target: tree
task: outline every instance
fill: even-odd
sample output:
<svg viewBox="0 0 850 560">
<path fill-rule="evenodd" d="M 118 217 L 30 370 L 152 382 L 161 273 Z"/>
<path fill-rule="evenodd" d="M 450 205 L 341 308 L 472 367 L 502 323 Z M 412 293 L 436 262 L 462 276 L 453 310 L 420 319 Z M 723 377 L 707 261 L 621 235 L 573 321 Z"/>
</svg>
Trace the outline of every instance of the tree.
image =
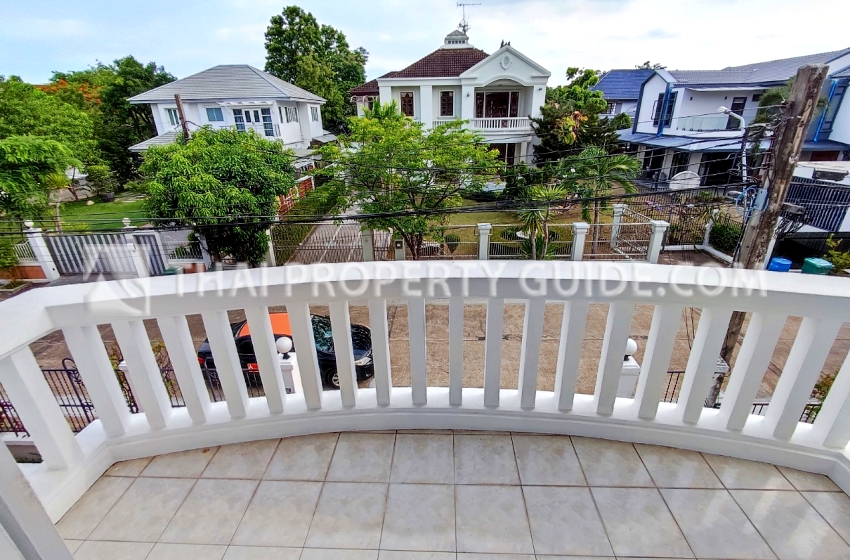
<svg viewBox="0 0 850 560">
<path fill-rule="evenodd" d="M 454 121 L 425 130 L 423 125 L 401 115 L 395 103 L 377 105 L 362 116 L 349 119 L 350 133 L 340 136 L 338 145 L 326 145 L 321 148 L 322 160 L 330 164 L 324 171 L 330 182 L 347 186 L 349 203 L 358 204 L 365 215 L 361 222 L 365 228 L 392 231 L 402 237 L 416 260 L 421 255 L 423 244 L 427 237 L 439 238 L 446 219 L 445 210 L 462 204 L 462 193 L 480 191 L 486 179 L 494 176 L 498 172 L 497 151 L 489 149 L 478 135 L 462 127 L 462 122 Z"/>
<path fill-rule="evenodd" d="M 351 49 L 344 34 L 331 26 L 319 24 L 313 15 L 297 6 L 286 6 L 280 15 L 273 16 L 265 34 L 267 55 L 265 69 L 269 73 L 323 97 L 328 101 L 323 108 L 323 124 L 333 130 L 338 130 L 345 125 L 345 116 L 354 114 L 354 106 L 347 102 L 349 90 L 365 82 L 365 65 L 369 54 L 364 48 Z"/>
<path fill-rule="evenodd" d="M 269 241 L 266 231 L 278 213 L 279 197 L 288 193 L 295 185 L 291 154 L 283 151 L 278 143 L 266 140 L 251 132 L 245 133 L 227 129 L 215 130 L 205 127 L 195 132 L 187 142 L 182 140 L 168 145 L 151 147 L 146 153 L 141 170 L 145 178 L 144 186 L 148 196 L 146 206 L 150 216 L 190 227 L 205 238 L 210 253 L 219 261 L 226 255 L 255 267 L 263 261 Z"/>
<path fill-rule="evenodd" d="M 562 168 L 574 175 L 578 186 L 576 190 L 585 199 L 591 198 L 593 202 L 583 201 L 583 218 L 595 225 L 599 223 L 601 202 L 598 198 L 610 195 L 615 185 L 621 186 L 627 193 L 634 192 L 634 188 L 631 183 L 631 179 L 635 177 L 640 169 L 640 162 L 635 157 L 624 155 L 611 155 L 601 148 L 592 146 L 583 150 L 578 156 L 564 162 Z M 592 231 L 593 252 L 597 254 L 598 234 L 598 228 L 594 227 Z M 592 216 L 590 211 L 592 207 Z"/>
<path fill-rule="evenodd" d="M 630 117 L 627 113 L 618 113 L 611 121 L 611 125 L 617 130 L 621 130 L 628 129 L 632 127 L 632 121 Z"/>
<path fill-rule="evenodd" d="M 551 240 L 549 228 L 549 221 L 551 217 L 552 207 L 556 202 L 563 201 L 569 193 L 568 187 L 561 183 L 547 183 L 524 186 L 522 200 L 526 206 L 517 212 L 518 217 L 523 225 L 523 230 L 528 236 L 530 244 L 530 255 L 532 260 L 545 259 L 549 256 L 548 246 Z"/>
<path fill-rule="evenodd" d="M 33 136 L 11 136 L 0 141 L 0 212 L 6 216 L 24 220 L 40 217 L 46 212 L 53 178 L 71 165 L 79 165 L 68 148 L 57 141 Z"/>
<path fill-rule="evenodd" d="M 650 61 L 646 61 L 643 63 L 635 66 L 636 69 L 640 69 L 661 70 L 668 68 L 658 63 L 651 63 Z"/>
<path fill-rule="evenodd" d="M 92 119 L 88 113 L 76 107 L 23 82 L 17 76 L 6 79 L 0 76 L 0 138 L 28 135 L 54 140 L 65 145 L 74 157 L 85 163 L 98 161 L 99 156 L 94 137 L 94 129 Z"/>
</svg>

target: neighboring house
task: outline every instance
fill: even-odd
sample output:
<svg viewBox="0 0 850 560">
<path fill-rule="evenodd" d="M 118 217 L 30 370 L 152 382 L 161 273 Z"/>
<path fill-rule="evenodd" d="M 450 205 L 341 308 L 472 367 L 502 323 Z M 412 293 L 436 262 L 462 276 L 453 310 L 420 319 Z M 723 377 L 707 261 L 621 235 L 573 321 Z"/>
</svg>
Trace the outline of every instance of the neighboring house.
<svg viewBox="0 0 850 560">
<path fill-rule="evenodd" d="M 362 115 L 364 107 L 371 107 L 377 99 L 383 104 L 394 100 L 402 113 L 428 127 L 455 119 L 469 120 L 468 127 L 480 133 L 486 141 L 499 151 L 504 161 L 512 162 L 518 159 L 529 161 L 534 136 L 530 118 L 538 117 L 546 96 L 546 86 L 551 73 L 508 44 L 504 45 L 491 55 L 473 47 L 465 33 L 456 30 L 447 35 L 441 47 L 402 70 L 391 72 L 351 90 L 352 100 L 357 103 L 358 115 Z"/>
<path fill-rule="evenodd" d="M 829 75 L 823 91 L 829 105 L 816 116 L 809 129 L 803 148 L 802 161 L 835 161 L 850 158 L 850 103 L 841 104 L 850 79 L 850 48 L 844 50 L 715 70 L 661 70 L 653 71 L 641 86 L 640 97 L 632 129 L 620 132 L 621 141 L 630 144 L 643 162 L 642 179 L 663 186 L 668 179 L 683 171 L 692 171 L 699 174 L 703 185 L 720 186 L 739 182 L 737 157 L 741 150 L 742 127 L 737 119 L 718 110 L 723 106 L 744 118 L 748 125 L 755 117 L 761 95 L 768 89 L 786 84 L 793 77 L 800 66 L 807 64 L 826 64 L 829 68 Z"/>
<path fill-rule="evenodd" d="M 800 232 L 850 232 L 850 169 L 850 161 L 806 161 L 797 164 L 786 198 L 786 202 L 804 207 L 806 211 L 806 218 Z"/>
<path fill-rule="evenodd" d="M 133 104 L 150 104 L 158 135 L 131 147 L 131 151 L 142 152 L 152 145 L 172 143 L 181 127 L 174 95 L 180 94 L 187 122 L 192 129 L 206 126 L 217 128 L 232 128 L 242 131 L 253 130 L 260 135 L 280 142 L 285 148 L 306 149 L 312 144 L 330 141 L 336 138 L 322 128 L 321 106 L 325 103 L 324 99 L 267 73 L 247 65 L 220 65 L 132 97 L 128 101 Z"/>
<path fill-rule="evenodd" d="M 621 113 L 625 113 L 634 120 L 643 83 L 655 72 L 650 69 L 615 69 L 603 73 L 598 83 L 590 89 L 597 91 L 601 91 L 605 100 L 608 104 L 605 112 L 599 116 L 611 118 Z"/>
</svg>

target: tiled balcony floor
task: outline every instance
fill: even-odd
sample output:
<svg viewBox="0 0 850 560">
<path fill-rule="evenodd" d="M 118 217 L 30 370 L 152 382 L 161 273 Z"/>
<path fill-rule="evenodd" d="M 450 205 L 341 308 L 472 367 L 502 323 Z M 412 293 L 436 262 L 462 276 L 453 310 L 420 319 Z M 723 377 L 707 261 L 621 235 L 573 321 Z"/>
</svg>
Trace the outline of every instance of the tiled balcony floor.
<svg viewBox="0 0 850 560">
<path fill-rule="evenodd" d="M 203 449 L 115 464 L 56 525 L 78 560 L 557 560 L 599 558 L 797 559 L 842 560 L 850 559 L 850 499 L 825 477 L 764 464 L 657 447 L 575 437 L 451 432 L 332 433 Z"/>
</svg>

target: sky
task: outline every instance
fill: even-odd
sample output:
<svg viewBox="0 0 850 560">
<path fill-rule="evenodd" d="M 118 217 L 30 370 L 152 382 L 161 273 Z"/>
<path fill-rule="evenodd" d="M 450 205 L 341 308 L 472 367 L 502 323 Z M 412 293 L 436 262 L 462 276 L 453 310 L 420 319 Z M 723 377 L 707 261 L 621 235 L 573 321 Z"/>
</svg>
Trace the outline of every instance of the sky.
<svg viewBox="0 0 850 560">
<path fill-rule="evenodd" d="M 566 67 L 575 66 L 598 69 L 629 68 L 648 60 L 676 69 L 709 69 L 847 48 L 850 42 L 846 29 L 850 8 L 847 0 L 478 0 L 481 5 L 466 7 L 471 44 L 488 52 L 496 51 L 503 40 L 551 71 L 550 85 L 564 84 Z M 130 54 L 144 62 L 154 61 L 179 78 L 219 64 L 247 63 L 262 69 L 265 61 L 264 34 L 270 18 L 292 0 L 57 0 L 0 0 L 0 75 L 16 75 L 31 83 L 48 82 L 52 72 L 80 69 Z M 352 47 L 363 46 L 370 54 L 366 70 L 368 79 L 405 67 L 440 46 L 446 34 L 455 29 L 462 16 L 455 0 L 300 0 L 298 5 L 346 34 Z"/>
</svg>

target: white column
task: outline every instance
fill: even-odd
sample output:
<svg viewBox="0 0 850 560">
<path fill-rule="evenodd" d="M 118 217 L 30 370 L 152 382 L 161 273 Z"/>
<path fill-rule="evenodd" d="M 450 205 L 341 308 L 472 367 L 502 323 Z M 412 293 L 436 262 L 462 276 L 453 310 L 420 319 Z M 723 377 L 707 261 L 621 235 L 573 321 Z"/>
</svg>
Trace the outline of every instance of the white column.
<svg viewBox="0 0 850 560">
<path fill-rule="evenodd" d="M 322 384 L 315 345 L 315 341 L 309 305 L 303 302 L 286 304 L 289 317 L 296 351 L 296 358 L 301 379 L 301 385 L 307 407 L 311 410 L 317 410 L 322 408 Z"/>
<path fill-rule="evenodd" d="M 585 222 L 576 222 L 572 224 L 572 230 L 573 236 L 571 250 L 571 261 L 581 261 L 583 257 L 584 248 L 588 231 L 590 226 Z"/>
<path fill-rule="evenodd" d="M 461 112 L 459 117 L 463 120 L 470 120 L 475 118 L 475 87 L 472 85 L 463 85 L 461 93 L 461 102 L 460 106 Z"/>
<path fill-rule="evenodd" d="M 479 244 L 478 251 L 478 260 L 489 260 L 489 252 L 490 238 L 492 227 L 490 223 L 477 223 L 478 233 L 478 240 Z"/>
<path fill-rule="evenodd" d="M 73 557 L 17 464 L 5 445 L 0 444 L 0 526 L 8 538 L 0 543 L 0 554 L 10 548 L 17 551 L 25 560 L 73 560 Z M 5 560 L 14 560 L 15 556 L 7 552 L 0 555 Z"/>
<path fill-rule="evenodd" d="M 266 232 L 269 239 L 265 257 L 265 262 L 266 266 L 272 267 L 276 266 L 276 263 L 274 245 L 272 235 L 272 230 L 270 227 Z"/>
<path fill-rule="evenodd" d="M 364 262 L 371 262 L 375 261 L 374 248 L 374 231 L 371 229 L 361 230 L 362 255 Z"/>
<path fill-rule="evenodd" d="M 123 223 L 125 224 L 123 228 L 125 240 L 127 245 L 127 249 L 137 274 L 140 278 L 149 277 L 149 273 L 147 261 L 147 257 L 144 253 L 144 249 L 136 244 L 135 238 L 132 234 L 136 227 L 130 225 L 130 218 L 124 218 Z"/>
<path fill-rule="evenodd" d="M 457 406 L 462 405 L 463 371 L 463 351 L 464 299 L 460 296 L 454 296 L 449 299 L 449 367 L 450 405 Z"/>
<path fill-rule="evenodd" d="M 379 86 L 379 100 L 381 105 L 383 105 L 391 103 L 393 99 L 392 96 L 392 91 L 390 86 Z M 400 110 L 400 106 L 398 109 Z"/>
<path fill-rule="evenodd" d="M 419 117 L 424 126 L 429 129 L 433 127 L 433 91 L 431 85 L 421 85 L 419 88 Z"/>
<path fill-rule="evenodd" d="M 279 413 L 284 411 L 285 387 L 281 376 L 279 355 L 276 348 L 274 334 L 270 319 L 268 307 L 263 306 L 256 307 L 245 307 L 245 312 L 250 330 L 254 351 L 268 406 L 271 413 Z"/>
<path fill-rule="evenodd" d="M 635 395 L 635 388 L 639 378 L 641 370 L 641 365 L 635 360 L 633 356 L 629 356 L 623 360 L 616 396 L 619 398 L 633 398 Z"/>
<path fill-rule="evenodd" d="M 56 400 L 29 347 L 25 347 L 0 361 L 0 382 L 8 393 L 11 401 L 38 449 L 46 466 L 50 469 L 66 469 L 78 462 L 84 456 Z"/>
<path fill-rule="evenodd" d="M 40 265 L 48 281 L 57 280 L 60 276 L 52 256 L 49 251 L 45 240 L 44 239 L 40 228 L 34 228 L 32 221 L 27 221 L 23 223 L 28 228 L 24 230 L 31 248 L 36 259 Z"/>
<path fill-rule="evenodd" d="M 616 249 L 618 240 L 620 225 L 622 221 L 622 217 L 627 205 L 619 203 L 615 203 L 613 206 L 613 216 L 611 236 L 610 241 L 610 245 L 612 249 Z"/>
<path fill-rule="evenodd" d="M 228 410 L 232 418 L 236 419 L 245 417 L 247 412 L 248 400 L 246 384 L 226 311 L 210 311 L 202 313 L 202 318 L 214 360 L 217 376 L 223 390 Z"/>
<path fill-rule="evenodd" d="M 352 407 L 356 405 L 357 382 L 354 361 L 348 300 L 330 301 L 329 310 L 332 327 L 332 335 L 336 359 L 336 366 L 340 389 L 340 394 L 343 407 Z"/>
<path fill-rule="evenodd" d="M 651 230 L 647 257 L 648 263 L 657 264 L 660 257 L 660 253 L 662 248 L 665 234 L 669 226 L 669 222 L 658 220 L 651 220 L 650 222 Z"/>
<path fill-rule="evenodd" d="M 531 117 L 538 117 L 541 113 L 540 109 L 545 103 L 546 89 L 545 85 L 538 84 L 532 87 L 534 87 L 532 98 Z"/>
</svg>

